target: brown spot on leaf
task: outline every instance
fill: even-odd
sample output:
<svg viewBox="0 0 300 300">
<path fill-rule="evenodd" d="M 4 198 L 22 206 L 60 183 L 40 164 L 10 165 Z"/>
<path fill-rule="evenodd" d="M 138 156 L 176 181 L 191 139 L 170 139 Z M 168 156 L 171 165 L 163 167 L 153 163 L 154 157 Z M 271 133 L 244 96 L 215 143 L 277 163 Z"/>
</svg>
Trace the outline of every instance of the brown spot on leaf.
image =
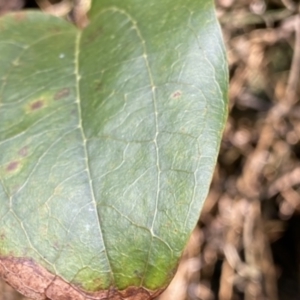
<svg viewBox="0 0 300 300">
<path fill-rule="evenodd" d="M 102 81 L 96 81 L 95 84 L 95 89 L 98 91 L 102 89 Z"/>
<path fill-rule="evenodd" d="M 141 287 L 129 287 L 124 290 L 120 291 L 114 288 L 107 290 L 102 290 L 95 292 L 88 292 L 81 289 L 77 286 L 68 283 L 58 276 L 51 273 L 44 268 L 40 266 L 31 259 L 26 258 L 6 257 L 2 256 L 0 259 L 0 275 L 4 280 L 21 293 L 27 297 L 37 300 L 44 300 L 48 299 L 55 300 L 151 300 L 157 297 L 163 290 L 149 291 Z"/>
<path fill-rule="evenodd" d="M 181 97 L 182 93 L 180 90 L 175 91 L 174 93 L 172 93 L 171 97 L 174 99 L 176 99 L 180 97 Z"/>
<path fill-rule="evenodd" d="M 26 157 L 28 154 L 28 148 L 29 147 L 25 146 L 21 148 L 18 153 L 21 157 Z"/>
<path fill-rule="evenodd" d="M 59 100 L 66 97 L 70 94 L 70 89 L 68 88 L 63 88 L 54 95 L 54 100 Z"/>
<path fill-rule="evenodd" d="M 16 170 L 17 170 L 17 169 L 19 166 L 20 162 L 18 161 L 13 161 L 9 163 L 6 167 L 6 171 L 8 172 L 12 172 Z"/>
<path fill-rule="evenodd" d="M 93 42 L 98 38 L 103 35 L 103 29 L 104 28 L 100 27 L 96 29 L 92 32 L 91 31 L 87 37 L 87 39 L 88 43 L 92 43 Z"/>
<path fill-rule="evenodd" d="M 40 100 L 37 100 L 30 104 L 30 110 L 33 111 L 40 109 L 44 106 L 44 101 L 42 99 L 38 99 Z"/>
</svg>

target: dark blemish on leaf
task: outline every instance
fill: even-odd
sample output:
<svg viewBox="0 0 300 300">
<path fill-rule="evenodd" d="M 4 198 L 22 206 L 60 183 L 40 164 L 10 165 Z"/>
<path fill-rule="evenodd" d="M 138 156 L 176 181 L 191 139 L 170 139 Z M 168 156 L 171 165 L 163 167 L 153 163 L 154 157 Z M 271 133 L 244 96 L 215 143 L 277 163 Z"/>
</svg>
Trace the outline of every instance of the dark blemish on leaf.
<svg viewBox="0 0 300 300">
<path fill-rule="evenodd" d="M 87 39 L 88 43 L 91 43 L 95 41 L 96 39 L 97 38 L 98 38 L 103 35 L 103 31 L 102 27 L 101 27 L 97 29 L 93 32 L 87 36 Z"/>
<path fill-rule="evenodd" d="M 62 28 L 56 27 L 53 26 L 49 31 L 52 33 L 57 34 L 61 33 L 62 30 L 60 29 Z"/>
<path fill-rule="evenodd" d="M 179 90 L 176 91 L 170 96 L 174 99 L 178 99 L 180 96 L 181 98 L 182 92 Z"/>
<path fill-rule="evenodd" d="M 37 110 L 43 107 L 44 105 L 44 101 L 42 100 L 38 100 L 30 104 L 30 108 L 32 111 Z"/>
<path fill-rule="evenodd" d="M 142 278 L 143 276 L 142 272 L 138 271 L 139 270 L 134 270 L 134 275 L 139 278 Z"/>
<path fill-rule="evenodd" d="M 70 94 L 70 89 L 68 88 L 63 88 L 54 95 L 54 100 L 59 100 L 66 97 Z"/>
<path fill-rule="evenodd" d="M 102 89 L 102 82 L 100 81 L 95 81 L 95 89 L 98 91 Z"/>
<path fill-rule="evenodd" d="M 11 172 L 15 171 L 18 167 L 20 163 L 19 161 L 13 161 L 11 162 L 7 165 L 6 170 L 7 172 Z"/>
<path fill-rule="evenodd" d="M 19 150 L 18 154 L 22 157 L 26 157 L 28 154 L 28 148 L 29 147 L 25 146 Z"/>
</svg>

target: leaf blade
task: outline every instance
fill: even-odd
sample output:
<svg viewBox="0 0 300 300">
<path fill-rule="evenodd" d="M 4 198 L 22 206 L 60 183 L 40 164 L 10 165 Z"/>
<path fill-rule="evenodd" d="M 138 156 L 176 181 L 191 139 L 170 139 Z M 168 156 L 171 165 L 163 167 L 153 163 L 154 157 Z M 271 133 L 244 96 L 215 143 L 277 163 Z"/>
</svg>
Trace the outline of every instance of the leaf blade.
<svg viewBox="0 0 300 300">
<path fill-rule="evenodd" d="M 202 11 L 197 11 L 199 3 L 177 1 L 172 10 L 165 10 L 171 2 L 153 1 L 142 6 L 132 0 L 125 3 L 117 1 L 94 1 L 91 25 L 82 32 L 77 32 L 69 26 L 49 19 L 49 28 L 54 21 L 71 32 L 63 41 L 54 36 L 49 44 L 54 45 L 50 59 L 43 59 L 45 44 L 37 48 L 29 47 L 31 54 L 26 54 L 27 66 L 20 60 L 21 74 L 13 67 L 10 91 L 1 94 L 2 103 L 12 104 L 23 93 L 19 111 L 9 114 L 0 107 L 0 123 L 5 128 L 0 150 L 6 153 L 1 159 L 1 171 L 0 200 L 2 204 L 1 226 L 15 228 L 6 230 L 5 235 L 19 237 L 11 245 L 8 238 L 1 242 L 1 253 L 5 256 L 12 252 L 16 256 L 31 257 L 40 264 L 69 282 L 90 291 L 115 287 L 122 289 L 132 286 L 142 286 L 151 290 L 159 289 L 168 283 L 190 233 L 198 218 L 199 210 L 206 196 L 217 154 L 226 114 L 227 73 L 223 46 L 211 1 L 202 1 Z M 32 71 L 28 62 L 34 62 L 41 68 L 31 76 L 37 83 L 29 88 L 22 84 L 19 93 L 13 93 L 15 78 L 27 77 Z M 29 12 L 28 17 L 34 23 L 43 17 Z M 39 77 L 46 68 L 48 85 Z M 22 121 L 16 124 L 12 121 L 19 114 Z M 18 43 L 26 42 L 22 36 L 17 36 Z M 3 67 L 3 82 L 8 71 Z M 5 94 L 13 95 L 8 101 Z M 16 173 L 9 175 L 9 169 Z M 156 22 L 150 22 L 155 17 Z"/>
</svg>

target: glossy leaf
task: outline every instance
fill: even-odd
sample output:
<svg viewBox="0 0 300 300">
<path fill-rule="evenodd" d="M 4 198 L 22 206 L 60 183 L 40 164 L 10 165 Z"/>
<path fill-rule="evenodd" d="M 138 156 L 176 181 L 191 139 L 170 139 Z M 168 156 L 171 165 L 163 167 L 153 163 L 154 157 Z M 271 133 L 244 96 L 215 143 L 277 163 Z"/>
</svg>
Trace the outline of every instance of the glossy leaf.
<svg viewBox="0 0 300 300">
<path fill-rule="evenodd" d="M 196 223 L 208 190 L 218 151 L 226 114 L 227 86 L 227 66 L 219 27 L 216 19 L 212 0 L 155 0 L 144 2 L 133 0 L 96 0 L 90 13 L 91 19 L 90 25 L 82 31 L 63 20 L 36 12 L 20 13 L 3 17 L 0 21 L 0 250 L 2 259 L 19 258 L 18 265 L 22 267 L 29 260 L 67 282 L 90 292 L 114 288 L 121 290 L 131 287 L 140 287 L 154 291 L 166 286 L 172 277 L 187 240 Z"/>
</svg>

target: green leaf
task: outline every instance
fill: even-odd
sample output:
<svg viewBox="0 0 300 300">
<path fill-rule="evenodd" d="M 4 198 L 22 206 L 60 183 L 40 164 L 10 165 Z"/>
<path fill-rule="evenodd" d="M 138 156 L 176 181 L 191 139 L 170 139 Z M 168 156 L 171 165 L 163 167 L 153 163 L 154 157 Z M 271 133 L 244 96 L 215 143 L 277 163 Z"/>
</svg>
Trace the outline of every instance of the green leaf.
<svg viewBox="0 0 300 300">
<path fill-rule="evenodd" d="M 85 291 L 125 290 L 130 287 L 143 288 L 151 293 L 166 286 L 171 279 L 188 238 L 196 223 L 208 190 L 215 164 L 227 110 L 227 67 L 222 40 L 212 0 L 155 0 L 143 2 L 135 0 L 100 0 L 93 3 L 90 25 L 82 31 L 63 20 L 36 12 L 28 12 L 5 16 L 0 22 L 0 273 L 22 292 L 38 299 L 37 291 L 53 273 L 60 280 Z M 30 276 L 41 279 L 37 287 L 30 287 L 30 292 L 23 284 Z M 25 275 L 14 275 L 14 268 L 19 268 Z M 50 298 L 48 287 L 41 290 Z"/>
</svg>

